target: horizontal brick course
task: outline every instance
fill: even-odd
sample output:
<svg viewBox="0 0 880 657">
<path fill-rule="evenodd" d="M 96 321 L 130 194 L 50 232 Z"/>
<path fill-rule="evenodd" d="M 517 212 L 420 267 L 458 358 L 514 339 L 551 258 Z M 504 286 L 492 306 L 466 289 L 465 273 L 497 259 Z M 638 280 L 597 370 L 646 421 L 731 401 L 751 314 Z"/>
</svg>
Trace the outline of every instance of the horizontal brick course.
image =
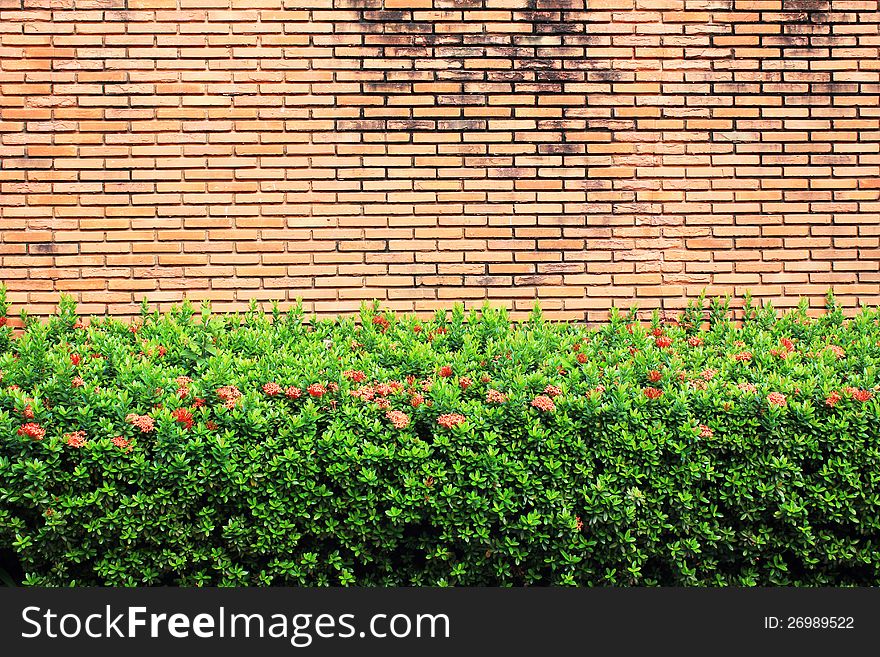
<svg viewBox="0 0 880 657">
<path fill-rule="evenodd" d="M 871 0 L 298 0 L 0 0 L 0 274 L 15 305 L 47 313 L 61 291 L 78 295 L 84 312 L 132 315 L 143 296 L 166 306 L 183 298 L 210 299 L 219 310 L 243 309 L 250 298 L 287 305 L 300 296 L 308 310 L 324 314 L 356 311 L 361 301 L 376 298 L 394 309 L 427 313 L 457 300 L 506 306 L 520 316 L 540 297 L 548 315 L 567 320 L 601 320 L 612 305 L 678 310 L 689 295 L 746 292 L 787 308 L 806 295 L 817 308 L 831 286 L 846 306 L 880 303 L 880 7 Z"/>
</svg>

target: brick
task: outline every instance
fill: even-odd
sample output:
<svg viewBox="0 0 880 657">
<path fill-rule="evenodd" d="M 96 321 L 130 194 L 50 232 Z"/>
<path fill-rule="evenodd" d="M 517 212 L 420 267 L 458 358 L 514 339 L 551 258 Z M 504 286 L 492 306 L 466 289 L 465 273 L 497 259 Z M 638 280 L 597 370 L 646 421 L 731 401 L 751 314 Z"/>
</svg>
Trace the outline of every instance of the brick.
<svg viewBox="0 0 880 657">
<path fill-rule="evenodd" d="M 102 0 L 80 5 L 36 2 L 4 14 L 0 64 L 0 261 L 13 303 L 49 312 L 60 290 L 77 294 L 87 310 L 130 316 L 144 295 L 166 306 L 184 297 L 213 300 L 226 310 L 243 310 L 249 298 L 289 301 L 294 288 L 319 315 L 358 311 L 359 301 L 377 297 L 397 309 L 429 312 L 460 299 L 477 306 L 487 299 L 525 317 L 537 296 L 555 319 L 600 321 L 612 305 L 680 310 L 686 294 L 745 291 L 790 308 L 803 293 L 817 309 L 830 285 L 848 309 L 880 296 L 880 127 L 876 5 L 856 2 L 816 23 L 777 0 L 737 0 L 733 9 L 712 0 L 590 0 L 588 13 L 583 2 L 539 3 L 535 12 L 522 0 L 457 4 L 444 0 L 394 0 L 283 7 L 275 0 Z"/>
</svg>

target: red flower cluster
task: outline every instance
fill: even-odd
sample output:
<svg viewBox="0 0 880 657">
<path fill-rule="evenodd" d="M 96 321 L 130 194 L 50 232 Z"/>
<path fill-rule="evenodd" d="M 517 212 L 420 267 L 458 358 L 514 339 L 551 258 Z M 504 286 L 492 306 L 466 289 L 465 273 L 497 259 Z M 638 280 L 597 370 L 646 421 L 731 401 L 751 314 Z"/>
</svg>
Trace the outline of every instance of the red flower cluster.
<svg viewBox="0 0 880 657">
<path fill-rule="evenodd" d="M 739 383 L 737 387 L 744 392 L 753 393 L 757 392 L 757 388 L 754 384 L 746 382 L 741 382 L 743 383 Z"/>
<path fill-rule="evenodd" d="M 442 414 L 437 419 L 437 423 L 444 428 L 452 428 L 463 423 L 466 419 L 463 415 L 456 413 L 450 414 Z"/>
<path fill-rule="evenodd" d="M 310 396 L 316 398 L 320 398 L 326 394 L 327 390 L 322 384 L 318 383 L 314 383 L 308 386 L 307 391 Z"/>
<path fill-rule="evenodd" d="M 423 395 L 419 393 L 413 393 L 410 399 L 410 405 L 414 408 L 418 408 L 425 401 Z"/>
<path fill-rule="evenodd" d="M 846 353 L 844 349 L 837 345 L 829 345 L 826 349 L 835 355 L 835 357 L 839 359 L 845 357 Z"/>
<path fill-rule="evenodd" d="M 44 428 L 40 424 L 33 422 L 29 422 L 20 426 L 17 432 L 18 436 L 26 436 L 38 440 L 42 440 L 46 433 Z"/>
<path fill-rule="evenodd" d="M 742 362 L 747 361 L 751 361 L 753 357 L 752 353 L 747 351 L 743 351 L 738 353 L 734 355 L 734 360 Z"/>
<path fill-rule="evenodd" d="M 712 438 L 714 434 L 712 429 L 705 424 L 698 425 L 699 433 L 700 438 Z"/>
<path fill-rule="evenodd" d="M 228 385 L 217 389 L 216 393 L 219 398 L 225 402 L 224 405 L 227 409 L 232 409 L 241 397 L 242 394 L 235 385 Z"/>
<path fill-rule="evenodd" d="M 655 345 L 659 348 L 669 348 L 672 344 L 672 339 L 667 336 L 661 335 L 655 339 Z"/>
<path fill-rule="evenodd" d="M 192 413 L 187 408 L 177 408 L 171 414 L 173 419 L 184 426 L 185 429 L 190 429 L 193 425 L 194 422 Z"/>
<path fill-rule="evenodd" d="M 785 396 L 781 393 L 776 392 L 772 392 L 767 395 L 767 400 L 770 405 L 780 406 L 783 407 L 787 405 L 787 400 Z"/>
<path fill-rule="evenodd" d="M 701 372 L 700 376 L 706 381 L 708 381 L 718 374 L 718 369 L 707 368 Z"/>
<path fill-rule="evenodd" d="M 77 353 L 73 353 L 70 355 L 70 359 L 71 363 L 75 366 L 77 366 L 80 364 L 81 360 L 81 356 Z"/>
<path fill-rule="evenodd" d="M 361 371 L 352 370 L 348 370 L 343 372 L 343 377 L 355 383 L 360 383 L 366 380 L 366 374 Z"/>
<path fill-rule="evenodd" d="M 81 430 L 63 435 L 67 445 L 73 448 L 82 448 L 86 443 L 85 439 L 86 437 L 86 431 Z"/>
<path fill-rule="evenodd" d="M 856 388 L 847 386 L 849 387 L 844 388 L 844 392 L 857 401 L 862 402 L 866 402 L 873 398 L 873 394 L 869 391 Z"/>
<path fill-rule="evenodd" d="M 126 439 L 121 436 L 117 436 L 112 439 L 112 444 L 116 447 L 124 450 L 125 451 L 131 451 L 133 448 L 130 441 Z"/>
<path fill-rule="evenodd" d="M 473 381 L 468 377 L 462 377 L 459 381 L 459 386 L 463 391 L 473 385 Z"/>
<path fill-rule="evenodd" d="M 788 338 L 783 337 L 779 340 L 781 345 L 785 350 L 787 352 L 791 352 L 795 350 L 793 341 Z"/>
<path fill-rule="evenodd" d="M 377 315 L 372 318 L 373 325 L 380 327 L 382 333 L 386 332 L 390 325 L 389 320 L 385 317 L 381 315 Z"/>
<path fill-rule="evenodd" d="M 562 395 L 562 391 L 559 387 L 552 385 L 547 385 L 544 390 L 545 394 L 552 398 Z"/>
<path fill-rule="evenodd" d="M 293 400 L 299 399 L 302 394 L 301 388 L 290 386 L 285 389 L 284 393 L 287 398 Z"/>
<path fill-rule="evenodd" d="M 688 339 L 689 346 L 694 347 L 698 347 L 702 346 L 704 340 L 700 337 L 695 336 Z"/>
<path fill-rule="evenodd" d="M 405 412 L 394 410 L 386 412 L 386 417 L 392 424 L 395 428 L 402 429 L 406 428 L 410 422 L 410 418 Z"/>
<path fill-rule="evenodd" d="M 648 372 L 647 377 L 649 381 L 655 383 L 661 380 L 662 376 L 661 372 L 657 370 L 652 370 Z"/>
<path fill-rule="evenodd" d="M 486 399 L 487 403 L 504 403 L 507 401 L 507 397 L 499 391 L 494 389 L 488 389 L 486 395 Z"/>
<path fill-rule="evenodd" d="M 825 399 L 825 404 L 830 407 L 834 407 L 841 399 L 841 395 L 836 391 L 832 391 Z"/>
<path fill-rule="evenodd" d="M 550 397 L 543 395 L 538 395 L 531 401 L 531 406 L 543 412 L 551 412 L 555 410 L 555 405 Z"/>
<path fill-rule="evenodd" d="M 653 387 L 645 387 L 643 392 L 647 398 L 652 399 L 657 399 L 663 394 L 663 390 Z"/>
<path fill-rule="evenodd" d="M 439 371 L 439 376 L 443 378 L 448 378 L 453 376 L 453 368 L 448 365 L 441 367 Z"/>
<path fill-rule="evenodd" d="M 364 401 L 369 401 L 373 399 L 376 395 L 376 391 L 373 386 L 367 385 L 351 391 L 349 394 L 353 397 L 360 399 Z"/>
<path fill-rule="evenodd" d="M 268 382 L 263 385 L 262 389 L 264 393 L 270 396 L 276 396 L 282 392 L 281 386 L 274 382 Z"/>
<path fill-rule="evenodd" d="M 153 431 L 154 427 L 154 421 L 150 416 L 144 415 L 140 415 L 132 413 L 126 416 L 126 421 L 145 433 Z"/>
<path fill-rule="evenodd" d="M 576 358 L 578 362 L 578 363 L 583 364 L 587 362 L 588 358 L 586 354 L 582 353 L 578 353 Z"/>
</svg>

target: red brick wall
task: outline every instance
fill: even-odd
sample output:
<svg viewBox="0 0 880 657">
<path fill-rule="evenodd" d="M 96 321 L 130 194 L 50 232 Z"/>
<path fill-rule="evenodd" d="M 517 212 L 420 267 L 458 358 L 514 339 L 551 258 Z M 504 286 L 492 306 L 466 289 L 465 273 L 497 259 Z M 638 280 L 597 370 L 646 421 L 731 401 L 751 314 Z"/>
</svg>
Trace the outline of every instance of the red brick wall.
<svg viewBox="0 0 880 657">
<path fill-rule="evenodd" d="M 142 297 L 161 302 L 208 298 L 222 311 L 252 299 L 289 301 L 301 296 L 309 309 L 330 313 L 356 310 L 362 300 L 376 298 L 399 310 L 428 310 L 460 300 L 529 309 L 536 295 L 558 318 L 599 319 L 611 305 L 676 308 L 698 291 L 743 293 L 747 288 L 783 307 L 808 294 L 816 305 L 830 285 L 847 304 L 880 304 L 880 11 L 874 0 L 0 0 L 0 265 L 13 302 L 46 312 L 61 291 L 78 295 L 84 312 L 128 314 Z"/>
</svg>

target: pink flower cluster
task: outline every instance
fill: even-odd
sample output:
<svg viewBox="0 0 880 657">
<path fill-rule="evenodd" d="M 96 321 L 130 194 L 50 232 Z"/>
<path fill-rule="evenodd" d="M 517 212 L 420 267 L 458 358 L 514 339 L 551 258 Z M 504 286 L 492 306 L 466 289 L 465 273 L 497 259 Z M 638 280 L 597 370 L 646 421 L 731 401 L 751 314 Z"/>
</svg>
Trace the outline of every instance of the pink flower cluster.
<svg viewBox="0 0 880 657">
<path fill-rule="evenodd" d="M 450 414 L 443 414 L 437 417 L 437 423 L 441 426 L 448 429 L 458 426 L 467 420 L 464 416 L 458 413 L 452 413 Z"/>
<path fill-rule="evenodd" d="M 555 410 L 555 405 L 553 401 L 549 396 L 543 395 L 538 395 L 531 401 L 531 406 L 543 412 L 551 412 Z"/>
<path fill-rule="evenodd" d="M 507 401 L 507 397 L 499 391 L 494 389 L 488 389 L 486 393 L 486 399 L 487 403 L 504 403 Z"/>
<path fill-rule="evenodd" d="M 217 396 L 224 402 L 224 406 L 228 409 L 232 409 L 236 404 L 242 395 L 242 394 L 235 385 L 227 385 L 219 388 L 216 392 Z"/>
<path fill-rule="evenodd" d="M 402 429 L 406 428 L 410 422 L 410 417 L 404 412 L 396 410 L 391 410 L 386 413 L 386 417 L 392 424 L 395 428 Z"/>
<path fill-rule="evenodd" d="M 73 448 L 82 448 L 86 443 L 85 439 L 86 437 L 86 432 L 82 430 L 78 430 L 64 435 L 64 438 L 67 445 Z"/>
<path fill-rule="evenodd" d="M 126 421 L 145 433 L 150 432 L 154 430 L 154 421 L 150 416 L 131 413 L 126 416 Z"/>
</svg>

